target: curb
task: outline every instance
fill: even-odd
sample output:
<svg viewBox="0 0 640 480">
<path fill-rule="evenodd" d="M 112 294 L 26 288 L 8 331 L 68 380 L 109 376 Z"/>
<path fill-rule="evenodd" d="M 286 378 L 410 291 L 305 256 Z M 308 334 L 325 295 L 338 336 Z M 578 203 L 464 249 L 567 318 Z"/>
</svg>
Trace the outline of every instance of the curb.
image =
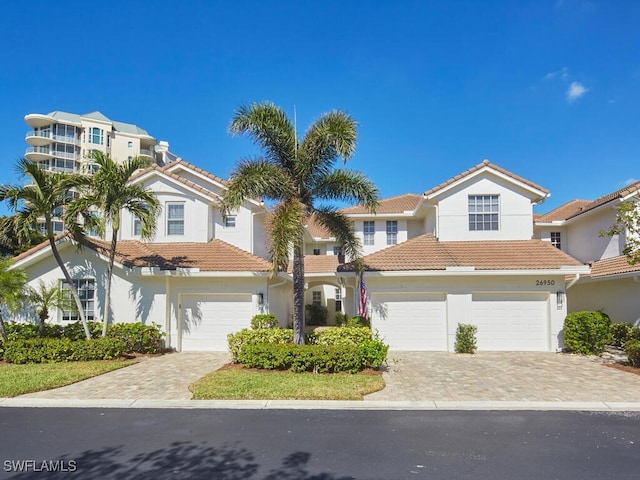
<svg viewBox="0 0 640 480">
<path fill-rule="evenodd" d="M 518 410 L 562 411 L 598 411 L 605 412 L 640 411 L 640 402 L 577 402 L 511 401 L 344 401 L 256 400 L 155 400 L 133 399 L 112 400 L 104 399 L 94 400 L 72 399 L 38 399 L 0 398 L 0 407 L 27 408 L 75 408 L 186 409 L 244 409 L 263 410 L 284 409 L 307 410 L 422 410 L 426 411 L 493 410 L 513 411 Z"/>
</svg>

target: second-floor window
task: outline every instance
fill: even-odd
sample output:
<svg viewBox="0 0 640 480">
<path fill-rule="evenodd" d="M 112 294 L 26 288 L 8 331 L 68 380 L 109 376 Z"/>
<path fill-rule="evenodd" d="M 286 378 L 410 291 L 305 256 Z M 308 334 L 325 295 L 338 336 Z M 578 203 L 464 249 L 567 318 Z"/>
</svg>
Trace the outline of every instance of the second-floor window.
<svg viewBox="0 0 640 480">
<path fill-rule="evenodd" d="M 320 255 L 321 253 L 320 249 L 319 248 L 315 248 L 313 249 L 313 253 L 314 257 L 316 255 Z"/>
<path fill-rule="evenodd" d="M 167 235 L 184 235 L 184 203 L 167 203 Z"/>
<path fill-rule="evenodd" d="M 224 220 L 224 224 L 225 228 L 235 228 L 236 226 L 236 217 L 234 216 L 228 215 L 230 216 L 226 216 Z"/>
<path fill-rule="evenodd" d="M 374 245 L 375 223 L 374 221 L 364 221 L 363 231 L 364 239 L 364 246 L 370 245 Z"/>
<path fill-rule="evenodd" d="M 468 197 L 469 231 L 495 231 L 499 230 L 499 208 L 498 195 L 471 195 Z"/>
<path fill-rule="evenodd" d="M 90 128 L 89 137 L 89 143 L 102 145 L 104 141 L 104 134 L 102 129 L 96 127 L 92 127 Z"/>
<path fill-rule="evenodd" d="M 312 294 L 312 303 L 315 305 L 321 305 L 322 301 L 322 293 L 319 291 L 313 291 Z"/>
<path fill-rule="evenodd" d="M 561 233 L 559 232 L 551 232 L 550 237 L 551 235 L 551 244 L 556 247 L 556 248 L 561 249 Z"/>
<path fill-rule="evenodd" d="M 386 221 L 386 227 L 387 245 L 393 245 L 397 244 L 397 236 L 398 230 L 397 221 Z"/>
<path fill-rule="evenodd" d="M 142 230 L 140 218 L 135 215 L 133 215 L 133 235 L 136 236 L 140 236 L 141 234 L 141 228 Z"/>
</svg>

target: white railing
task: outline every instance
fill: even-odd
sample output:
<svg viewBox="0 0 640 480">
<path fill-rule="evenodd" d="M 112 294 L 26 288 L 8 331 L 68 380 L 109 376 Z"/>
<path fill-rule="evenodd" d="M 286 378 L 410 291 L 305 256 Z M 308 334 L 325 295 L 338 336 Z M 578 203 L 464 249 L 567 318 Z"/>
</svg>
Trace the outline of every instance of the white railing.
<svg viewBox="0 0 640 480">
<path fill-rule="evenodd" d="M 155 157 L 153 150 L 141 149 L 139 153 L 139 155 L 143 156 Z"/>
<path fill-rule="evenodd" d="M 53 134 L 53 139 L 58 142 L 65 143 L 71 143 L 75 145 L 80 145 L 80 139 L 76 137 L 70 136 L 65 136 L 57 135 Z"/>
<path fill-rule="evenodd" d="M 25 138 L 33 137 L 52 138 L 51 132 L 49 131 L 28 131 Z"/>
<path fill-rule="evenodd" d="M 25 153 L 27 154 L 32 153 L 36 153 L 47 154 L 51 155 L 51 152 L 49 146 L 41 146 L 39 147 L 30 147 L 26 149 Z"/>
</svg>

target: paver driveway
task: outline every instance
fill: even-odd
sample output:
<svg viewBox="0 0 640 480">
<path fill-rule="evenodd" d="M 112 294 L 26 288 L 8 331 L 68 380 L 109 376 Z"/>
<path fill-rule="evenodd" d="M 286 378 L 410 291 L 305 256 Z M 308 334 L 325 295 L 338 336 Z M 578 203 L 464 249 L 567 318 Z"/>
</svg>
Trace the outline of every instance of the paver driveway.
<svg viewBox="0 0 640 480">
<path fill-rule="evenodd" d="M 448 401 L 491 401 L 636 402 L 640 402 L 640 375 L 620 371 L 604 365 L 593 358 L 556 353 L 512 352 L 482 352 L 472 355 L 437 352 L 390 352 L 388 358 L 388 370 L 383 374 L 386 384 L 385 390 L 365 396 L 365 400 Z"/>
<path fill-rule="evenodd" d="M 190 384 L 210 372 L 219 368 L 230 360 L 230 354 L 221 352 L 181 352 L 155 357 L 144 358 L 139 363 L 67 386 L 51 390 L 22 395 L 21 398 L 75 399 L 164 400 L 178 400 L 191 399 L 192 395 L 188 388 Z"/>
</svg>

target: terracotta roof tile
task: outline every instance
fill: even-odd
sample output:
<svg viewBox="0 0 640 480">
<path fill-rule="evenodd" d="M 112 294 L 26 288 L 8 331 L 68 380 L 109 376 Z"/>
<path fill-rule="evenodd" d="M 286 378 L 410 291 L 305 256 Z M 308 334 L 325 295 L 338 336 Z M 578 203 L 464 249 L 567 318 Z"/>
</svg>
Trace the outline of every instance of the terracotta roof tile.
<svg viewBox="0 0 640 480">
<path fill-rule="evenodd" d="M 534 215 L 534 220 L 540 223 L 544 223 L 564 220 L 581 212 L 588 205 L 593 202 L 589 200 L 581 200 L 575 199 L 564 204 L 545 214 L 538 215 Z"/>
<path fill-rule="evenodd" d="M 448 267 L 474 266 L 476 270 L 556 269 L 565 266 L 578 266 L 583 264 L 548 243 L 538 240 L 503 241 L 474 241 L 440 242 L 431 234 L 424 234 L 397 245 L 366 256 L 364 262 L 367 269 L 383 271 L 416 270 L 444 270 Z"/>
<path fill-rule="evenodd" d="M 272 264 L 268 261 L 218 239 L 215 239 L 207 243 L 184 242 L 176 243 L 147 243 L 123 240 L 118 243 L 116 261 L 128 267 L 156 267 L 166 270 L 174 270 L 178 268 L 196 268 L 203 271 L 238 272 L 250 271 L 255 272 L 267 272 L 272 270 Z M 89 240 L 86 245 L 104 255 L 107 254 L 109 243 L 101 240 Z"/>
<path fill-rule="evenodd" d="M 591 268 L 591 277 L 593 278 L 636 272 L 640 272 L 640 264 L 630 265 L 626 256 L 623 255 L 597 261 L 592 263 Z"/>
<path fill-rule="evenodd" d="M 530 186 L 547 194 L 548 190 L 536 184 L 498 166 L 485 159 L 484 161 L 444 182 L 425 192 L 424 195 L 427 196 L 432 194 L 472 174 L 477 171 L 487 167 L 489 167 L 506 175 L 514 179 L 515 180 Z"/>
<path fill-rule="evenodd" d="M 305 255 L 304 260 L 305 274 L 322 273 L 335 273 L 339 265 L 338 256 L 332 255 Z M 293 262 L 289 262 L 287 270 L 288 273 L 292 273 L 293 267 Z"/>
<path fill-rule="evenodd" d="M 378 209 L 376 210 L 376 214 L 394 214 L 403 213 L 407 211 L 414 211 L 422 199 L 422 195 L 409 193 L 407 194 L 399 195 L 381 200 Z M 362 205 L 352 206 L 339 210 L 343 213 L 348 214 L 366 214 L 371 212 Z"/>
<path fill-rule="evenodd" d="M 320 225 L 317 221 L 316 215 L 312 213 L 307 220 L 306 227 L 309 233 L 313 238 L 317 238 L 328 239 L 333 238 L 333 236 L 324 226 Z"/>
<path fill-rule="evenodd" d="M 178 159 L 178 160 L 168 163 L 162 167 L 159 167 L 165 172 L 171 170 L 177 166 L 182 166 L 190 170 L 192 170 L 205 176 L 212 180 L 213 180 L 226 186 L 227 185 L 227 181 L 217 176 L 210 173 L 205 170 L 190 163 L 182 159 Z"/>
<path fill-rule="evenodd" d="M 594 209 L 611 201 L 615 200 L 619 200 L 624 198 L 632 194 L 640 191 L 640 181 L 634 183 L 609 194 L 603 196 L 584 206 L 580 211 L 575 213 L 572 215 L 567 217 L 567 219 L 572 218 L 585 212 Z"/>
</svg>

